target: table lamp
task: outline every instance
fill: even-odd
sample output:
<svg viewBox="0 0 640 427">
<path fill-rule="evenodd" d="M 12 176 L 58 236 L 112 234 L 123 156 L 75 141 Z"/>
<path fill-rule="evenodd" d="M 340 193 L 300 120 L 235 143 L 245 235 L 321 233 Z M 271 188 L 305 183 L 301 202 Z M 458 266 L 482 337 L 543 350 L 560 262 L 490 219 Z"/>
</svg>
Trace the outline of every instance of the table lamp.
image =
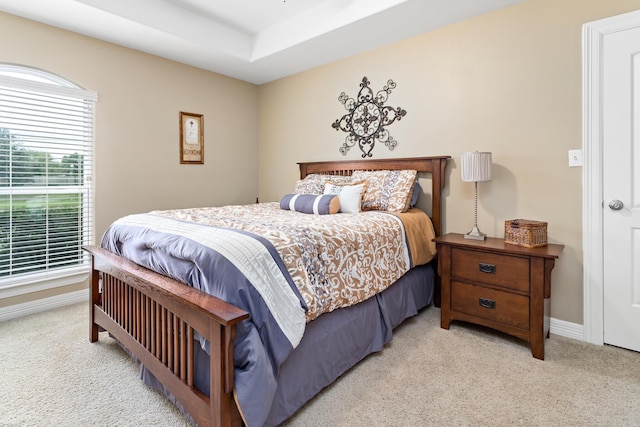
<svg viewBox="0 0 640 427">
<path fill-rule="evenodd" d="M 462 181 L 467 182 L 474 182 L 475 186 L 474 201 L 474 222 L 473 229 L 468 233 L 464 235 L 465 238 L 479 240 L 485 240 L 486 234 L 480 232 L 477 226 L 477 211 L 478 189 L 478 182 L 491 181 L 492 177 L 492 173 L 491 169 L 492 163 L 492 156 L 491 152 L 464 152 L 461 156 L 461 173 Z"/>
</svg>

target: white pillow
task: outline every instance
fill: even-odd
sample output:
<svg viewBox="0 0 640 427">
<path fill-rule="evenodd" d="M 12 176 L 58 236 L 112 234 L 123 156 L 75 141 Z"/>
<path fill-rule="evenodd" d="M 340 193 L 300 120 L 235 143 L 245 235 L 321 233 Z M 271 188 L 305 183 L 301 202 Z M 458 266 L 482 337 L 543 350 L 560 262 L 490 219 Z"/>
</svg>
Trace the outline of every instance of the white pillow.
<svg viewBox="0 0 640 427">
<path fill-rule="evenodd" d="M 356 213 L 361 211 L 362 194 L 366 185 L 366 181 L 361 183 L 352 185 L 337 184 L 331 183 L 326 183 L 324 189 L 324 194 L 332 194 L 337 195 L 340 202 L 340 212 L 347 213 Z"/>
</svg>

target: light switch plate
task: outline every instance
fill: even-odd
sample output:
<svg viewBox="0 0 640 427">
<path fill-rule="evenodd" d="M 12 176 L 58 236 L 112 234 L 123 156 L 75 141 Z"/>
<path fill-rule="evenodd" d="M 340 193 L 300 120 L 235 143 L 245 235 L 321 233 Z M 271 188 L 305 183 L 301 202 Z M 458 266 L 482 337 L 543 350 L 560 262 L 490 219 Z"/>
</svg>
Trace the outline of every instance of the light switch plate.
<svg viewBox="0 0 640 427">
<path fill-rule="evenodd" d="M 569 162 L 569 167 L 579 167 L 583 166 L 583 159 L 582 152 L 581 148 L 576 150 L 569 150 L 568 153 Z"/>
</svg>

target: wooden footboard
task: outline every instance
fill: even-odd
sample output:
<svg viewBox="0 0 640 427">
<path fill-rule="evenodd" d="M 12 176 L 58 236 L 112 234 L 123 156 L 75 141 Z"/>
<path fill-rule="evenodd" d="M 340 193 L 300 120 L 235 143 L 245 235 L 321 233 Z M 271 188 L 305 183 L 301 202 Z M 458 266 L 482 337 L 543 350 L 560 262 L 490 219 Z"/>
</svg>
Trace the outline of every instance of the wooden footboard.
<svg viewBox="0 0 640 427">
<path fill-rule="evenodd" d="M 243 425 L 233 397 L 234 378 L 233 347 L 236 323 L 249 317 L 248 313 L 203 292 L 151 271 L 98 247 L 88 246 L 86 250 L 92 254 L 92 275 L 90 291 L 90 342 L 98 341 L 99 328 L 106 330 L 125 346 L 168 390 L 200 426 L 220 426 Z M 194 345 L 201 345 L 193 340 L 195 331 L 209 340 L 211 350 L 210 365 L 210 398 L 194 387 Z"/>
</svg>

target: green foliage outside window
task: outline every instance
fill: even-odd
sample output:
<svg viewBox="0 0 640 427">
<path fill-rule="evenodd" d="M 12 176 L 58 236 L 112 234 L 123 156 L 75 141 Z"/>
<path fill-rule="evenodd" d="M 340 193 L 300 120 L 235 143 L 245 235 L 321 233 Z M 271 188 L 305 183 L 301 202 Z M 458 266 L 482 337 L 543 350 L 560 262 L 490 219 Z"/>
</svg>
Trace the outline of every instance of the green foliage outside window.
<svg viewBox="0 0 640 427">
<path fill-rule="evenodd" d="M 0 187 L 24 188 L 31 187 L 43 188 L 42 193 L 30 194 L 21 194 L 17 191 L 12 194 L 0 194 L 0 277 L 5 277 L 11 274 L 20 274 L 73 265 L 81 261 L 82 257 L 83 196 L 76 191 L 48 194 L 47 188 L 64 186 L 73 187 L 81 186 L 84 178 L 83 163 L 83 156 L 75 153 L 56 159 L 52 154 L 27 147 L 20 143 L 20 139 L 5 128 L 0 128 Z"/>
</svg>

